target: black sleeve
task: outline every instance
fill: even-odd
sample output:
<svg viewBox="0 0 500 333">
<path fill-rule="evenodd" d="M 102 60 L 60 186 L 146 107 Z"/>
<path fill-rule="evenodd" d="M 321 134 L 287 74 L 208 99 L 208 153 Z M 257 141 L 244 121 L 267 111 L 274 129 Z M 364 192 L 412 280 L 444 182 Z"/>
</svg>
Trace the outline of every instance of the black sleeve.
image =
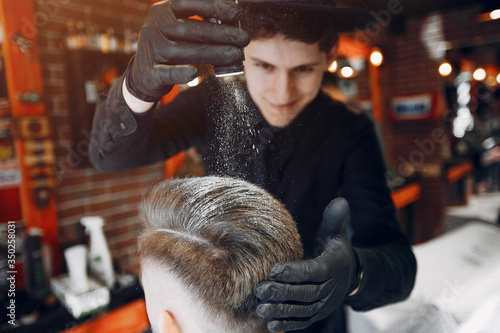
<svg viewBox="0 0 500 333">
<path fill-rule="evenodd" d="M 363 279 L 358 291 L 354 296 L 345 298 L 345 303 L 350 305 L 356 310 L 366 310 L 403 300 L 408 297 L 413 287 L 416 273 L 416 261 L 408 240 L 402 233 L 396 217 L 395 210 L 385 176 L 385 164 L 373 124 L 367 117 L 360 116 L 365 119 L 361 124 L 349 146 L 343 174 L 342 194 L 348 201 L 351 207 L 348 228 L 353 248 L 359 258 L 363 273 Z"/>
<path fill-rule="evenodd" d="M 203 144 L 206 134 L 206 120 L 205 111 L 207 100 L 207 93 L 203 93 L 203 87 L 197 87 L 180 94 L 173 102 L 163 106 L 155 107 L 144 113 L 135 113 L 130 110 L 122 95 L 122 76 L 111 88 L 106 94 L 101 94 L 93 121 L 89 153 L 90 161 L 96 168 L 106 171 L 122 171 L 162 161 L 192 146 L 198 146 Z"/>
</svg>

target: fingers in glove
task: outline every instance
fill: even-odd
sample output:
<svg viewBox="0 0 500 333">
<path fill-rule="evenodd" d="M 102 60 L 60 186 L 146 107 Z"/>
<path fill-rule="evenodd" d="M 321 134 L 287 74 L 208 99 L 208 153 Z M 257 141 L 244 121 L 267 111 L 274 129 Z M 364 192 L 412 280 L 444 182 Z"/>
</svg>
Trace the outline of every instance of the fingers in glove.
<svg viewBox="0 0 500 333">
<path fill-rule="evenodd" d="M 156 49 L 157 63 L 162 63 L 171 65 L 188 64 L 199 64 L 226 65 L 231 64 L 237 61 L 242 61 L 244 57 L 243 51 L 237 47 L 224 45 L 207 45 L 188 43 L 178 43 L 174 46 L 167 42 L 160 45 L 156 44 Z"/>
<path fill-rule="evenodd" d="M 171 5 L 178 18 L 179 17 L 186 17 L 194 15 L 199 15 L 206 18 L 216 18 L 224 22 L 231 23 L 240 20 L 243 15 L 243 9 L 233 0 L 171 0 Z"/>
<path fill-rule="evenodd" d="M 264 319 L 268 319 L 293 318 L 308 318 L 312 317 L 318 313 L 323 303 L 318 302 L 311 304 L 301 304 L 265 303 L 258 305 L 256 312 L 258 316 Z"/>
<path fill-rule="evenodd" d="M 243 30 L 233 26 L 195 20 L 185 20 L 177 22 L 175 25 L 158 25 L 158 29 L 163 33 L 166 38 L 177 41 L 183 41 L 207 44 L 223 44 L 233 45 L 243 49 L 250 41 L 249 35 Z"/>
<path fill-rule="evenodd" d="M 333 235 L 341 234 L 343 232 L 343 228 L 345 220 L 349 211 L 349 205 L 347 201 L 343 198 L 337 198 L 332 200 L 325 209 L 323 215 L 323 219 L 324 229 L 328 234 Z"/>
<path fill-rule="evenodd" d="M 265 281 L 258 284 L 254 289 L 255 294 L 261 301 L 286 302 L 292 301 L 303 302 L 315 302 L 322 299 L 331 293 L 333 283 L 332 279 L 320 284 L 291 285 L 270 281 Z"/>
<path fill-rule="evenodd" d="M 198 76 L 198 71 L 196 67 L 188 65 L 179 65 L 175 66 L 161 65 L 155 65 L 153 69 L 153 76 L 157 82 L 162 82 L 166 85 L 179 84 L 183 84 L 189 82 Z"/>
<path fill-rule="evenodd" d="M 313 321 L 314 320 L 302 320 L 296 319 L 298 320 L 272 320 L 267 323 L 267 327 L 269 331 L 274 332 L 279 332 L 296 330 L 305 329 L 310 326 Z"/>
<path fill-rule="evenodd" d="M 316 282 L 321 283 L 328 280 L 331 276 L 328 270 L 328 265 L 324 262 L 324 258 L 320 257 L 301 261 L 297 261 L 277 262 L 272 268 L 270 272 L 270 277 L 276 281 L 285 282 L 298 282 L 302 283 L 307 282 Z"/>
</svg>

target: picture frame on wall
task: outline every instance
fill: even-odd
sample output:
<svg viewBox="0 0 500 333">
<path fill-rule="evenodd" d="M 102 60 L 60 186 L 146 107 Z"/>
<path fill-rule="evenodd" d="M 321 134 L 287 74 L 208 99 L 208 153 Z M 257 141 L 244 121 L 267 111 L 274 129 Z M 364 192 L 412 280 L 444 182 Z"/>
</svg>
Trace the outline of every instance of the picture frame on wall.
<svg viewBox="0 0 500 333">
<path fill-rule="evenodd" d="M 393 121 L 428 121 L 436 119 L 438 115 L 438 92 L 431 92 L 413 95 L 397 96 L 393 97 L 390 101 L 389 110 L 389 118 Z"/>
</svg>

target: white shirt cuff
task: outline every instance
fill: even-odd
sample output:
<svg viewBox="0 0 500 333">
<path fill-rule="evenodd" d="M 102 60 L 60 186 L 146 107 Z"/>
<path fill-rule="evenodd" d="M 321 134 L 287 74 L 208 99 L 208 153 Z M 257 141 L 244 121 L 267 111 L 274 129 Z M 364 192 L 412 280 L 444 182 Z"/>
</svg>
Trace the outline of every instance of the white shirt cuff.
<svg viewBox="0 0 500 333">
<path fill-rule="evenodd" d="M 122 93 L 126 103 L 131 110 L 136 113 L 143 113 L 151 109 L 155 103 L 153 102 L 147 102 L 139 99 L 131 94 L 128 90 L 126 86 L 126 81 L 125 83 L 126 78 L 124 78 L 122 86 Z"/>
</svg>

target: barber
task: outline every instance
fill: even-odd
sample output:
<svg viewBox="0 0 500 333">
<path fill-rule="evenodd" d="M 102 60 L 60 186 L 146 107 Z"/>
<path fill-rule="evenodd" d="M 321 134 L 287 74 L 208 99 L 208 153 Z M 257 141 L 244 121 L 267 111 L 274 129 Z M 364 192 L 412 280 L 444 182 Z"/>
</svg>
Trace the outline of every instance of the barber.
<svg viewBox="0 0 500 333">
<path fill-rule="evenodd" d="M 91 162 L 100 170 L 121 171 L 162 161 L 192 146 L 197 147 L 203 157 L 206 173 L 240 177 L 260 185 L 282 201 L 295 219 L 304 244 L 305 261 L 278 263 L 270 272 L 271 281 L 261 282 L 255 289 L 256 296 L 262 301 L 256 310 L 258 315 L 268 320 L 268 328 L 273 332 L 299 330 L 303 332 L 345 332 L 343 305 L 349 305 L 358 310 L 367 310 L 402 300 L 408 296 L 414 284 L 416 264 L 409 242 L 401 232 L 385 178 L 385 165 L 372 122 L 364 115 L 355 113 L 320 92 L 323 73 L 334 58 L 336 33 L 366 25 L 371 16 L 361 10 L 337 8 L 332 0 L 245 0 L 237 4 L 231 0 L 171 0 L 153 4 L 141 30 L 137 51 L 124 74 L 99 101 L 93 123 L 90 153 Z M 198 76 L 196 64 L 229 65 L 244 59 L 243 47 L 245 51 L 245 109 L 251 116 L 246 124 L 224 123 L 233 134 L 234 156 L 221 164 L 221 158 L 228 154 L 220 140 L 221 109 L 227 107 L 220 84 L 212 78 L 182 93 L 171 103 L 160 107 L 156 103 L 176 84 L 186 83 Z M 259 35 L 264 22 L 288 26 L 278 32 Z M 346 201 L 329 202 L 339 196 L 345 197 L 350 206 L 350 213 Z M 347 233 L 337 226 L 346 220 Z M 252 35 L 237 27 L 239 20 Z M 189 19 L 193 14 L 203 17 L 204 21 Z M 212 24 L 207 18 L 214 18 L 225 24 Z M 308 40 L 319 34 L 318 40 Z"/>
</svg>

